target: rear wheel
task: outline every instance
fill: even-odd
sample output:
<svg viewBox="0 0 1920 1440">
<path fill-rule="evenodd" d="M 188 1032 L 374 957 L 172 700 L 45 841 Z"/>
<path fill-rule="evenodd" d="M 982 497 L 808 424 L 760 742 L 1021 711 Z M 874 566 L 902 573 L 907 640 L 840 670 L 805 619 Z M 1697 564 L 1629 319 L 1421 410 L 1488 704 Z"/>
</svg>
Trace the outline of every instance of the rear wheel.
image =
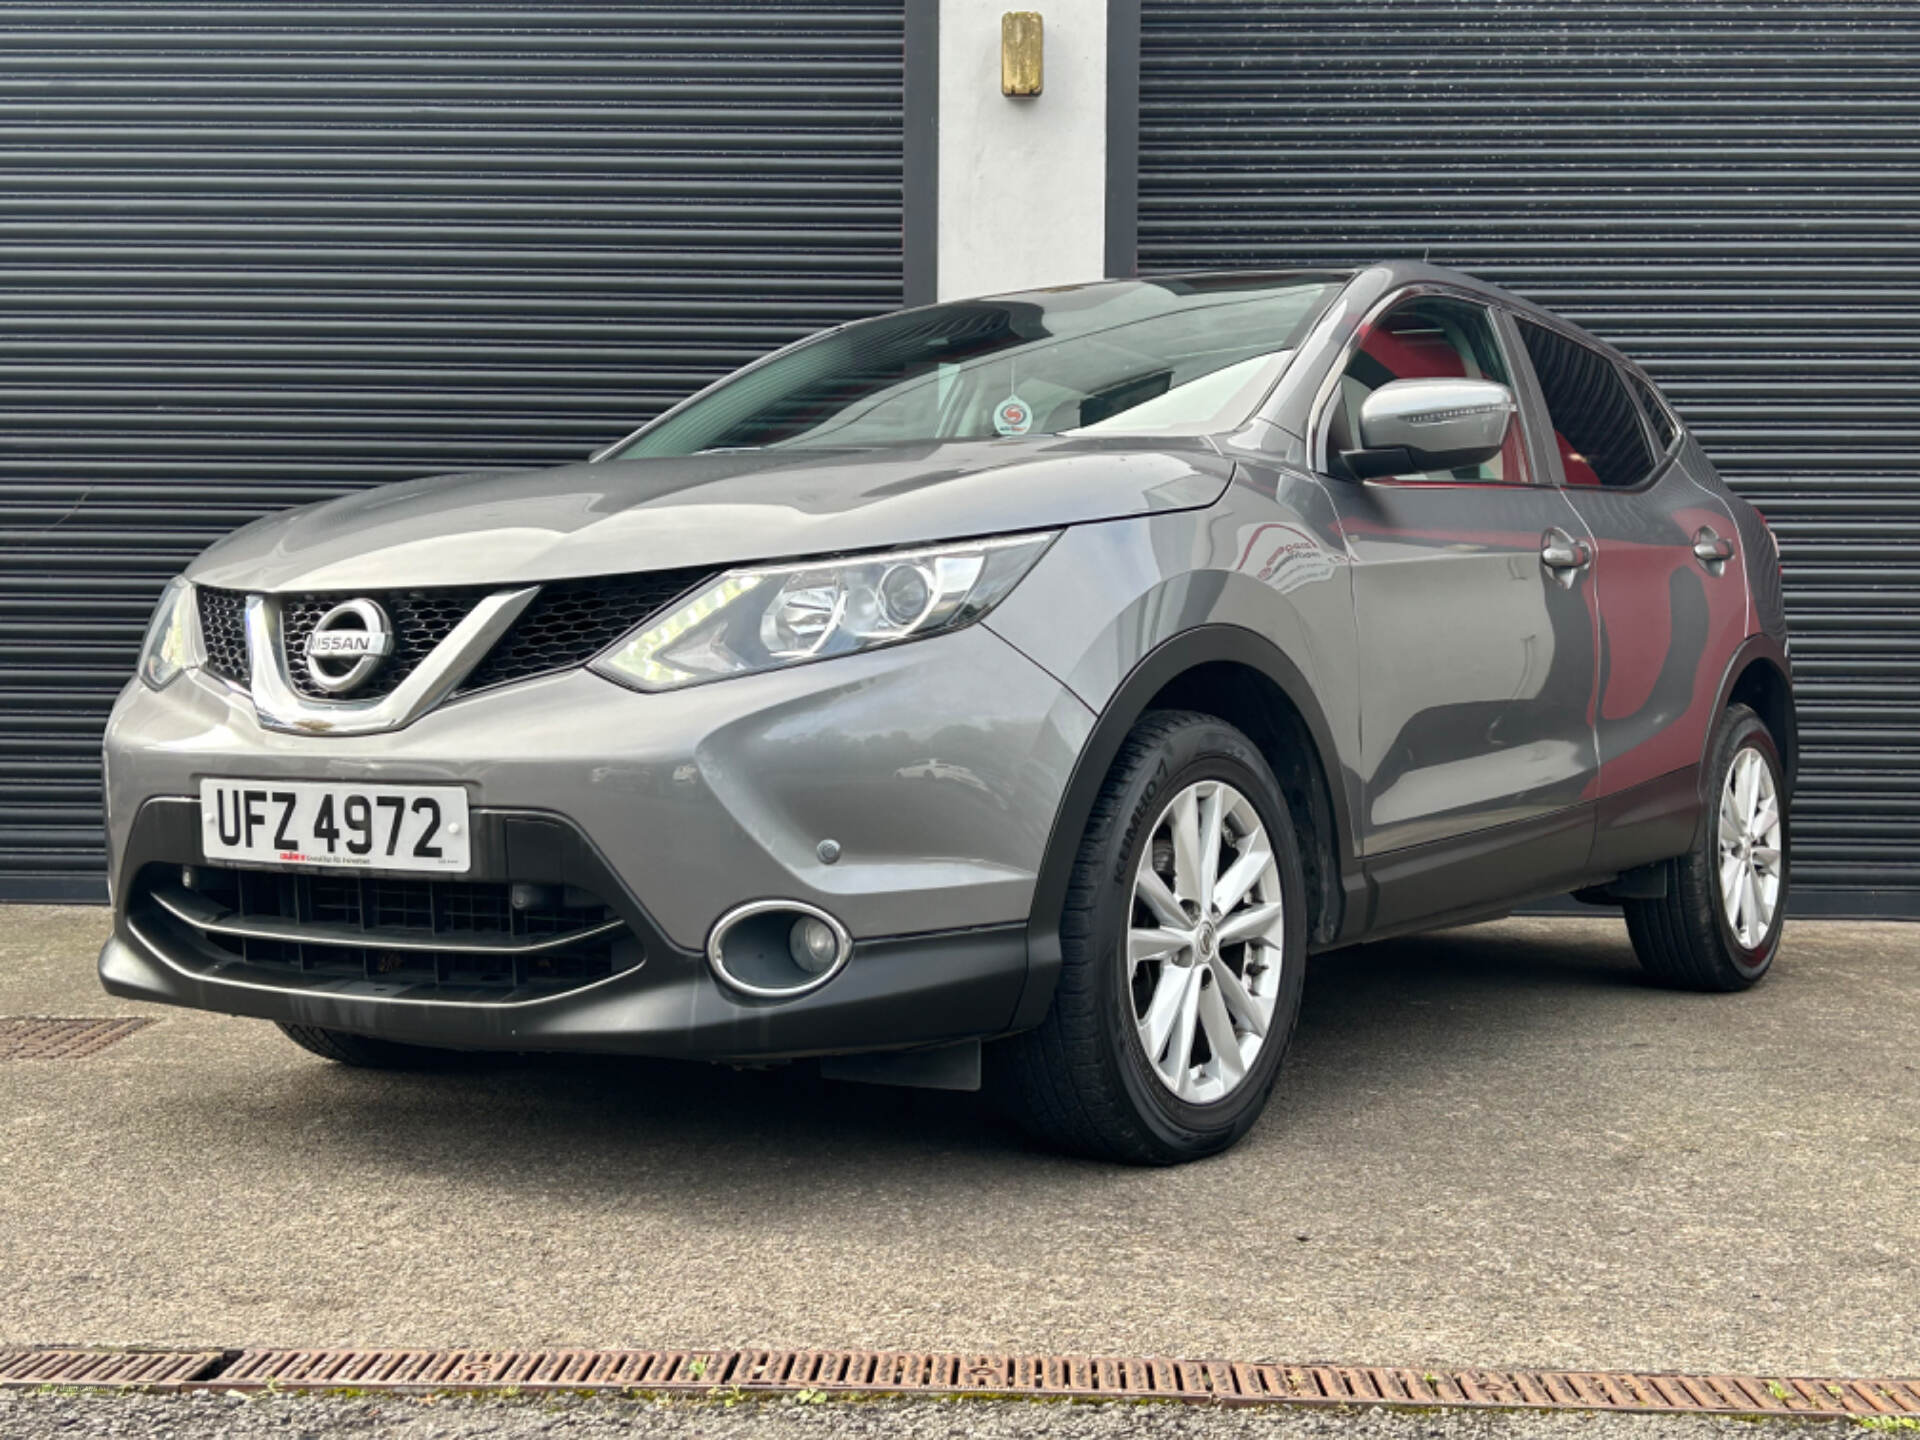
<svg viewBox="0 0 1920 1440">
<path fill-rule="evenodd" d="M 1017 1119 L 1044 1141 L 1078 1153 L 1141 1164 L 1179 1163 L 1226 1149 L 1250 1129 L 1267 1101 L 1297 1019 L 1304 971 L 1305 911 L 1301 861 L 1285 799 L 1260 753 L 1238 730 L 1210 716 L 1161 711 L 1145 718 L 1129 736 L 1094 808 L 1071 878 L 1061 923 L 1062 968 L 1050 1011 L 1039 1029 L 1007 1041 L 1000 1054 Z"/>
<path fill-rule="evenodd" d="M 1669 862 L 1667 894 L 1657 899 L 1624 901 L 1626 921 L 1638 957 L 1646 970 L 1671 984 L 1704 991 L 1734 991 L 1750 987 L 1767 973 L 1779 948 L 1788 897 L 1790 862 L 1789 818 L 1783 768 L 1772 735 L 1749 707 L 1736 704 L 1723 713 L 1709 764 L 1709 814 L 1692 851 Z"/>
<path fill-rule="evenodd" d="M 444 1067 L 456 1059 L 459 1052 L 412 1045 L 315 1026 L 279 1023 L 277 1028 L 303 1049 L 334 1062 L 360 1068 L 387 1069 L 427 1069 Z"/>
</svg>

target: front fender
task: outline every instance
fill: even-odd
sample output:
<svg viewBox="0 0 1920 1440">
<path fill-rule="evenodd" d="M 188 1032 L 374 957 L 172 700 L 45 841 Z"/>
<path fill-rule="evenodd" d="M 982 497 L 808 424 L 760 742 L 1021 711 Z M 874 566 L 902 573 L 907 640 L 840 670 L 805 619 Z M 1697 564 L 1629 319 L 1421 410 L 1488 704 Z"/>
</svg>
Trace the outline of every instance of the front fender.
<svg viewBox="0 0 1920 1440">
<path fill-rule="evenodd" d="M 1350 585 L 1344 553 L 1322 490 L 1307 484 L 1297 506 L 1280 506 L 1263 487 L 1238 484 L 1210 510 L 1081 527 L 1068 532 L 988 624 L 1064 682 L 1099 716 L 1077 758 L 1042 861 L 1029 923 L 1030 978 L 1015 1028 L 1043 1019 L 1060 963 L 1059 922 L 1071 869 L 1095 800 L 1129 731 L 1167 685 L 1200 666 L 1231 663 L 1258 673 L 1285 693 L 1307 726 L 1326 776 L 1342 885 L 1357 875 L 1351 835 L 1359 779 L 1346 760 L 1358 752 L 1358 701 Z"/>
</svg>

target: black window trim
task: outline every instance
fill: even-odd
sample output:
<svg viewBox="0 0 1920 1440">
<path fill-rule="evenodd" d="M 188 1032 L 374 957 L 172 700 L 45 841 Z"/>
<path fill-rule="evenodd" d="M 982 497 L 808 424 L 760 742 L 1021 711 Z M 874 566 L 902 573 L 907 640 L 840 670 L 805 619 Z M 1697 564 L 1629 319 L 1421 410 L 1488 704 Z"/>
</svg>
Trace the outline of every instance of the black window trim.
<svg viewBox="0 0 1920 1440">
<path fill-rule="evenodd" d="M 1665 417 L 1673 437 L 1663 445 L 1647 417 L 1642 413 L 1642 421 L 1647 431 L 1650 447 L 1662 463 L 1678 454 L 1684 439 L 1684 427 L 1677 414 L 1658 387 L 1640 366 L 1623 356 L 1615 360 L 1616 369 L 1622 372 L 1630 386 L 1637 383 Z M 1664 467 L 1656 463 L 1656 470 Z"/>
</svg>

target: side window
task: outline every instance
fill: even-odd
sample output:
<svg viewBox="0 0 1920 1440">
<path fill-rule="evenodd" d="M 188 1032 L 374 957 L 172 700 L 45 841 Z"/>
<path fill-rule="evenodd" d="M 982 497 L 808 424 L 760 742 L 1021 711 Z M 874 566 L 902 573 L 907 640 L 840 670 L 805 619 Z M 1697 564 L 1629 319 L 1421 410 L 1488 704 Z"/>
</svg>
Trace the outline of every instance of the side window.
<svg viewBox="0 0 1920 1440">
<path fill-rule="evenodd" d="M 1437 378 L 1489 379 L 1512 388 L 1510 375 L 1489 311 L 1476 303 L 1440 296 L 1422 296 L 1397 304 L 1365 327 L 1341 377 L 1328 424 L 1327 461 L 1330 472 L 1342 478 L 1353 478 L 1340 453 L 1359 447 L 1357 424 L 1361 406 L 1371 392 L 1394 380 Z M 1529 483 L 1520 421 L 1514 415 L 1501 453 L 1482 465 L 1391 477 L 1402 481 Z"/>
<path fill-rule="evenodd" d="M 1521 318 L 1518 323 L 1543 392 L 1568 485 L 1575 486 L 1631 487 L 1647 479 L 1655 463 L 1635 404 L 1613 363 L 1605 355 L 1558 333 Z"/>
<path fill-rule="evenodd" d="M 1628 384 L 1640 406 L 1663 454 L 1672 448 L 1677 432 L 1670 410 L 1650 384 L 1639 375 L 1629 371 L 1627 375 Z"/>
</svg>

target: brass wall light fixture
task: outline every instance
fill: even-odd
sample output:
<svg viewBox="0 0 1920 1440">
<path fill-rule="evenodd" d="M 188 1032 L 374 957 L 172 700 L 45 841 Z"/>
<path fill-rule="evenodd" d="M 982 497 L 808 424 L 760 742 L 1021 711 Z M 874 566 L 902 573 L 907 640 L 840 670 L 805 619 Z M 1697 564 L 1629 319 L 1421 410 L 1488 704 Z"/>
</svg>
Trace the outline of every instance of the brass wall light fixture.
<svg viewBox="0 0 1920 1440">
<path fill-rule="evenodd" d="M 1036 97 L 1043 92 L 1043 21 L 1038 11 L 1013 11 L 1003 13 L 1001 27 L 1002 94 L 1011 97 Z"/>
</svg>

